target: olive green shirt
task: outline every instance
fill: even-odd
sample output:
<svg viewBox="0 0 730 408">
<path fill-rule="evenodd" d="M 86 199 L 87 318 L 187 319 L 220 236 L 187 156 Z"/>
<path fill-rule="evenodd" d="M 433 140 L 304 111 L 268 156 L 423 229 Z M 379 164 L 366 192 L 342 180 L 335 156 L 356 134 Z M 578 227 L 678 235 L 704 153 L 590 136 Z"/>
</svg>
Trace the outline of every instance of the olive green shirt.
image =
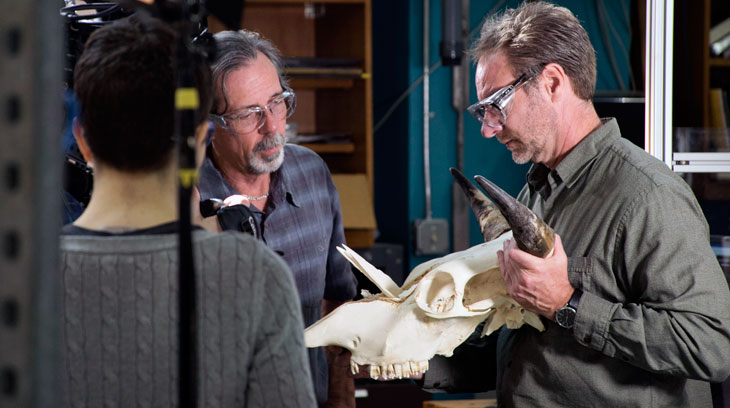
<svg viewBox="0 0 730 408">
<path fill-rule="evenodd" d="M 689 186 L 663 163 L 621 137 L 616 120 L 610 119 L 580 142 L 553 171 L 540 164 L 533 165 L 527 176 L 528 182 L 518 197 L 561 236 L 568 259 L 568 273 L 571 284 L 584 292 L 579 305 L 574 328 L 568 331 L 545 319 L 546 331 L 540 332 L 527 326 L 517 330 L 502 329 L 497 347 L 498 364 L 497 389 L 499 406 L 541 407 L 711 407 L 709 381 L 722 381 L 730 375 L 730 289 L 709 242 L 709 230 L 701 210 Z"/>
</svg>

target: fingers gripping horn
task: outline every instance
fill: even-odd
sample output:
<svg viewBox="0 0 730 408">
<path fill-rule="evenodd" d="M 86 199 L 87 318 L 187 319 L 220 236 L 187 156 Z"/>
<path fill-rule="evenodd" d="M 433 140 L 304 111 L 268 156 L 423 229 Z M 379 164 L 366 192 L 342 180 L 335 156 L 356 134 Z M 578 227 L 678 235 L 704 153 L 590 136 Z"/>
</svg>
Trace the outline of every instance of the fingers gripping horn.
<svg viewBox="0 0 730 408">
<path fill-rule="evenodd" d="M 450 172 L 461 188 L 469 200 L 472 209 L 478 221 L 485 242 L 491 241 L 510 229 L 510 225 L 496 206 L 472 183 L 468 181 L 461 171 L 455 168 L 449 168 Z"/>
<path fill-rule="evenodd" d="M 502 213 L 511 227 L 519 248 L 536 256 L 545 257 L 552 251 L 554 243 L 554 231 L 543 221 L 539 218 L 529 209 L 493 183 L 482 176 L 476 175 L 475 180 L 485 191 Z"/>
</svg>

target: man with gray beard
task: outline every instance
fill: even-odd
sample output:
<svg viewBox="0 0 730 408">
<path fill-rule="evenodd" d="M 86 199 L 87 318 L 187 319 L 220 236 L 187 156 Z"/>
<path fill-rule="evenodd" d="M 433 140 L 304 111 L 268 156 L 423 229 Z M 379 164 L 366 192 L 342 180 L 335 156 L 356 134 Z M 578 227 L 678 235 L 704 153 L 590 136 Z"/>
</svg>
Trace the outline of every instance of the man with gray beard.
<svg viewBox="0 0 730 408">
<path fill-rule="evenodd" d="M 214 98 L 210 119 L 215 126 L 200 173 L 200 200 L 215 198 L 248 205 L 258 226 L 257 236 L 270 248 L 282 256 L 292 271 L 299 294 L 305 327 L 310 325 L 343 302 L 352 299 L 356 293 L 356 280 L 348 263 L 335 249 L 345 241 L 339 197 L 327 166 L 317 154 L 301 146 L 287 144 L 284 136 L 287 118 L 293 113 L 296 105 L 296 96 L 283 79 L 279 52 L 276 47 L 257 33 L 242 30 L 221 32 L 215 35 L 217 50 L 216 60 L 212 63 Z M 354 381 L 347 373 L 349 369 L 349 354 L 339 347 L 329 347 L 326 360 L 323 349 L 309 349 L 309 358 L 315 393 L 320 406 L 354 407 Z"/>
</svg>

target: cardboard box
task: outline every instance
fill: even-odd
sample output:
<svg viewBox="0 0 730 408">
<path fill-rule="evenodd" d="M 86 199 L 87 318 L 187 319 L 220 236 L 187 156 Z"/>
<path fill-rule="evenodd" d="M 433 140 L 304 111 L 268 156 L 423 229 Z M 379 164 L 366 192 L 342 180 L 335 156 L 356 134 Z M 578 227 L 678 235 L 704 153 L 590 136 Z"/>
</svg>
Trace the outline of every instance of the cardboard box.
<svg viewBox="0 0 730 408">
<path fill-rule="evenodd" d="M 338 190 L 341 203 L 347 245 L 354 248 L 363 248 L 372 247 L 374 243 L 374 232 L 376 228 L 376 221 L 374 213 L 373 202 L 370 192 L 370 186 L 365 174 L 333 174 L 332 178 Z"/>
</svg>

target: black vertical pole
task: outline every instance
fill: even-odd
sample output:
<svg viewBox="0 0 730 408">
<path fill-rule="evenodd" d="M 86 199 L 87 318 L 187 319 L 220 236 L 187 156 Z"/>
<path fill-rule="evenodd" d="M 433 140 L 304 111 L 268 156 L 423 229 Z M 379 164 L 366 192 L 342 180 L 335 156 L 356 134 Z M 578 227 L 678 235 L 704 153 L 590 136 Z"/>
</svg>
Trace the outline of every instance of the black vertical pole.
<svg viewBox="0 0 730 408">
<path fill-rule="evenodd" d="M 457 65 L 461 64 L 463 53 L 464 45 L 462 37 L 462 0 L 442 0 L 442 38 L 440 42 L 440 54 L 443 66 Z"/>
<path fill-rule="evenodd" d="M 178 390 L 180 408 L 191 408 L 197 406 L 198 390 L 198 361 L 196 305 L 196 290 L 190 216 L 191 212 L 190 202 L 192 189 L 197 177 L 195 162 L 195 114 L 199 104 L 199 96 L 193 80 L 192 69 L 191 40 L 190 23 L 183 21 L 178 49 L 178 85 L 175 95 L 176 123 L 176 136 L 180 149 L 179 175 L 180 179 L 179 194 L 179 307 L 179 350 L 178 354 L 179 372 Z M 183 10 L 183 15 L 187 15 L 187 10 Z M 184 3 L 181 7 L 188 8 Z"/>
</svg>

